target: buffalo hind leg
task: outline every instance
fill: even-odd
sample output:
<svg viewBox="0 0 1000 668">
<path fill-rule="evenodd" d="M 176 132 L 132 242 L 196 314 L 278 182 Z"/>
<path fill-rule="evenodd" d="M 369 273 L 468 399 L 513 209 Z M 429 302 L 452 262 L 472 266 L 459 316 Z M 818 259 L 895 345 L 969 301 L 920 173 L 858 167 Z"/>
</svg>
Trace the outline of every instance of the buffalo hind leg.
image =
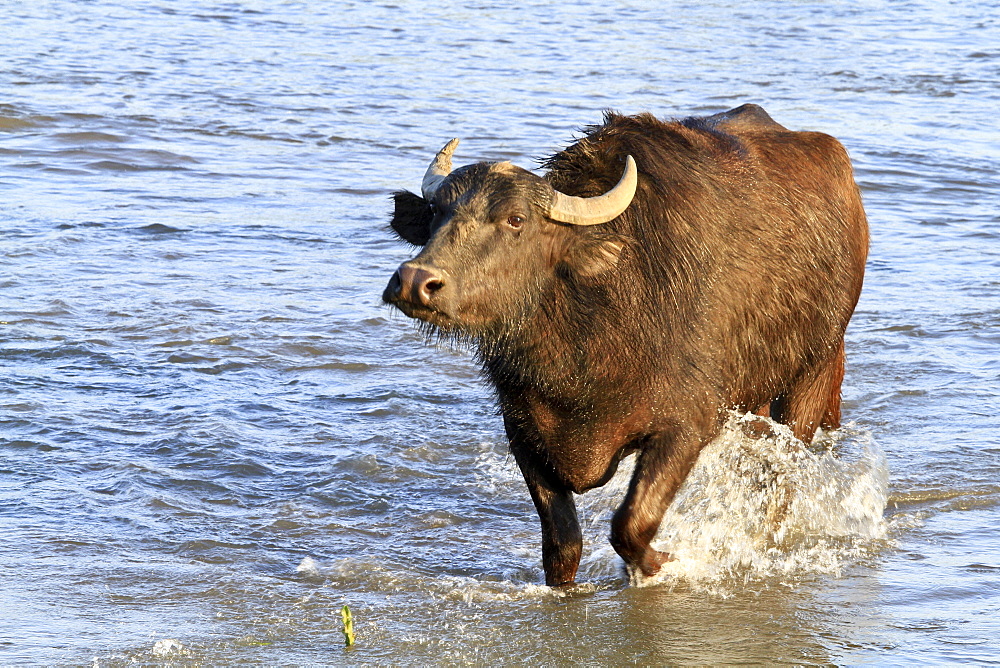
<svg viewBox="0 0 1000 668">
<path fill-rule="evenodd" d="M 658 529 L 663 516 L 678 489 L 697 459 L 699 449 L 696 439 L 684 440 L 662 435 L 650 439 L 640 453 L 625 499 L 612 518 L 611 544 L 630 569 L 638 569 L 646 578 L 656 574 L 664 562 L 670 559 L 668 554 L 655 550 L 650 544 Z"/>
<path fill-rule="evenodd" d="M 843 340 L 838 349 L 833 355 L 798 382 L 792 389 L 771 403 L 771 417 L 776 421 L 787 425 L 792 428 L 794 435 L 805 443 L 810 443 L 817 428 L 834 429 L 840 427 L 841 417 L 841 387 L 844 375 L 845 356 Z"/>
</svg>

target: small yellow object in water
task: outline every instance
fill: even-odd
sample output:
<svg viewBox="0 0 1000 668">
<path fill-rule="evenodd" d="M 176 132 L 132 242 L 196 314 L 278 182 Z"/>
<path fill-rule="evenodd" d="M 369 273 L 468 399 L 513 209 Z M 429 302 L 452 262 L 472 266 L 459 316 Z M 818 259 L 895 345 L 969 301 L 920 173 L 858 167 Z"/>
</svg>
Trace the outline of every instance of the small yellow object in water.
<svg viewBox="0 0 1000 668">
<path fill-rule="evenodd" d="M 343 622 L 343 631 L 345 638 L 345 644 L 349 647 L 353 645 L 355 641 L 353 629 L 353 622 L 352 615 L 347 605 L 344 605 L 341 611 L 341 614 Z"/>
</svg>

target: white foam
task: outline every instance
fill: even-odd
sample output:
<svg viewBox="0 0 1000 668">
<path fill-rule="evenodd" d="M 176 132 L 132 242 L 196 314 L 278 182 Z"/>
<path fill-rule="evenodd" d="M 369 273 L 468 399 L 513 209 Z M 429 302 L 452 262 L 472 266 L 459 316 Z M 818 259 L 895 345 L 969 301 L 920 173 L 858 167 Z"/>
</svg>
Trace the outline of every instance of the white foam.
<svg viewBox="0 0 1000 668">
<path fill-rule="evenodd" d="M 743 431 L 744 422 L 763 418 L 733 414 L 719 437 L 707 446 L 664 517 L 653 544 L 673 557 L 653 579 L 630 573 L 630 581 L 637 586 L 682 582 L 721 593 L 726 591 L 725 583 L 739 583 L 806 572 L 838 574 L 847 565 L 858 560 L 887 535 L 883 515 L 887 501 L 888 479 L 886 458 L 867 433 L 850 427 L 821 435 L 807 448 L 786 427 L 767 420 L 773 434 L 753 437 Z M 634 463 L 630 457 L 612 481 L 589 499 L 591 493 L 580 499 L 582 514 L 591 517 L 584 530 L 594 549 L 584 558 L 581 571 L 584 578 L 605 576 L 620 569 L 620 561 L 606 542 L 609 518 L 625 493 Z"/>
<path fill-rule="evenodd" d="M 297 573 L 303 574 L 308 577 L 320 577 L 320 571 L 317 562 L 309 556 L 306 556 L 295 569 Z"/>
<path fill-rule="evenodd" d="M 183 651 L 183 646 L 178 640 L 169 638 L 156 641 L 151 650 L 154 657 L 165 657 Z"/>
</svg>

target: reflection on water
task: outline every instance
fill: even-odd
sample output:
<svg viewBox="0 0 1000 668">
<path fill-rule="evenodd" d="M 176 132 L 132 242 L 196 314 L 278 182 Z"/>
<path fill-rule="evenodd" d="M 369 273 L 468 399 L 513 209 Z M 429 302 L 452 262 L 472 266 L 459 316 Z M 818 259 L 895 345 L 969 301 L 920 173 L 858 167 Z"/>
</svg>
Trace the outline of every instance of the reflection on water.
<svg viewBox="0 0 1000 668">
<path fill-rule="evenodd" d="M 988 662 L 1000 654 L 1000 445 L 1000 234 L 997 223 L 1000 30 L 989 3 L 829 6 L 813 3 L 521 4 L 516 7 L 402 3 L 73 3 L 55 0 L 7 10 L 2 35 L 0 127 L 0 495 L 0 663 L 121 665 L 133 663 L 557 664 Z M 542 586 L 536 514 L 504 442 L 492 400 L 467 352 L 428 344 L 411 323 L 378 305 L 388 275 L 408 253 L 386 230 L 390 191 L 416 187 L 431 154 L 451 136 L 463 137 L 458 160 L 509 159 L 525 166 L 572 141 L 576 128 L 599 121 L 604 108 L 669 116 L 714 112 L 756 101 L 788 127 L 828 131 L 852 153 L 873 227 L 865 292 L 849 332 L 843 411 L 850 425 L 807 450 L 782 435 L 750 440 L 734 421 L 704 454 L 657 537 L 675 557 L 660 580 L 634 588 L 607 542 L 608 520 L 627 474 L 579 499 L 587 536 L 580 588 L 560 593 Z M 357 646 L 344 650 L 338 610 L 347 603 L 354 613 Z"/>
</svg>

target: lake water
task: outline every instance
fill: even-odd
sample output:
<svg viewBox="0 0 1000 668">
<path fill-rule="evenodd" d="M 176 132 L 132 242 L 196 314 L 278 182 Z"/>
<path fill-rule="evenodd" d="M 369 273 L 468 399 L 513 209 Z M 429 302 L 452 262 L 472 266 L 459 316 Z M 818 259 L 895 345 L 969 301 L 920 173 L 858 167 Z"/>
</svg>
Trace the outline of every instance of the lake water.
<svg viewBox="0 0 1000 668">
<path fill-rule="evenodd" d="M 4 5 L 0 18 L 0 663 L 110 666 L 131 664 L 588 665 L 695 663 L 1000 663 L 1000 17 L 992 1 L 818 2 L 427 3 L 56 0 Z M 463 138 L 456 160 L 508 159 L 527 167 L 568 143 L 607 108 L 675 117 L 715 112 L 754 101 L 789 128 L 821 130 L 840 138 L 854 158 L 873 232 L 865 291 L 848 334 L 843 428 L 807 452 L 783 436 L 752 442 L 730 428 L 709 449 L 664 522 L 659 540 L 679 557 L 651 587 L 631 587 L 605 536 L 624 478 L 579 498 L 587 540 L 579 590 L 567 596 L 542 587 L 537 517 L 507 447 L 491 398 L 466 350 L 432 345 L 407 319 L 379 304 L 388 275 L 412 252 L 387 232 L 391 190 L 417 188 L 430 157 L 453 135 Z M 758 518 L 778 494 L 792 502 L 780 541 L 763 530 Z M 353 611 L 357 644 L 344 648 L 340 607 Z"/>
</svg>

